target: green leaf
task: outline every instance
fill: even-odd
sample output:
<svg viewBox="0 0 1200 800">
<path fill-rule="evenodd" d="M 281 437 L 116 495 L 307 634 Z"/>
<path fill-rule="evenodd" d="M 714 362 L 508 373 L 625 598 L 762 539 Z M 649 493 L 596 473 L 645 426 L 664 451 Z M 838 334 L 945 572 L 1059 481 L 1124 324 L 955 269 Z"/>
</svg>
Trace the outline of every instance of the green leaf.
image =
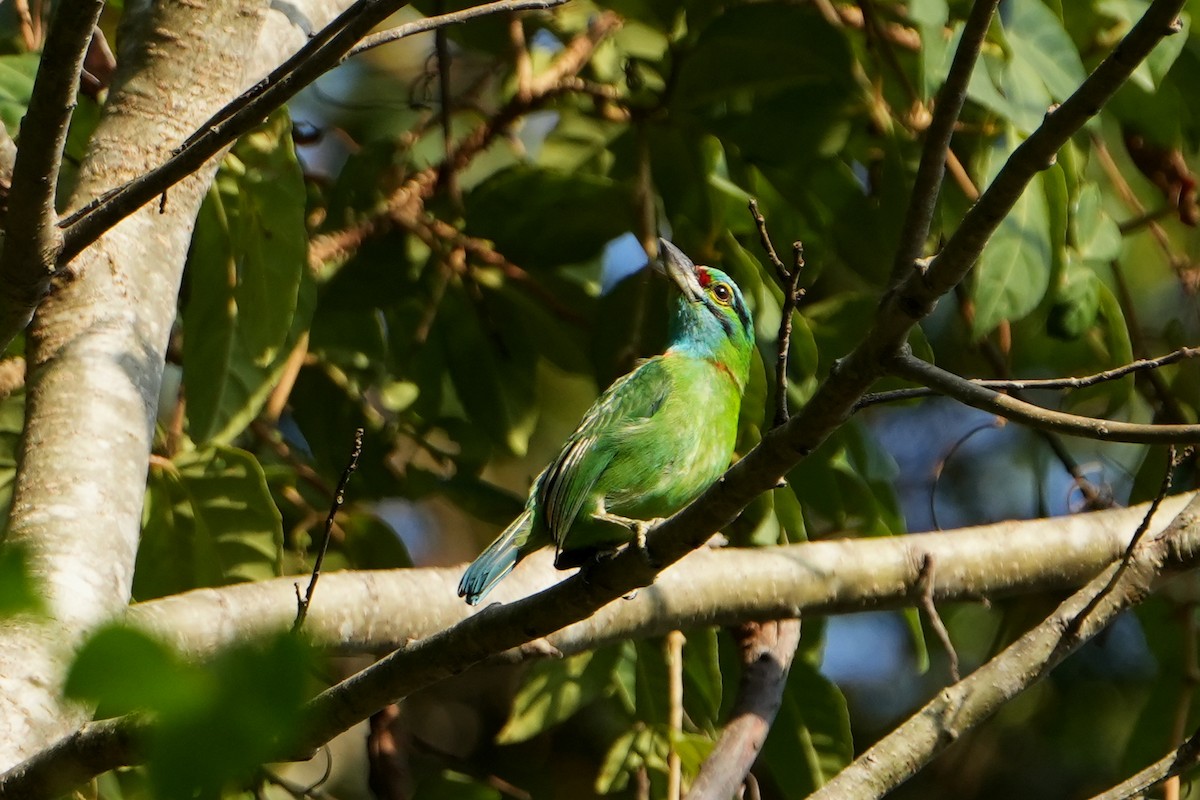
<svg viewBox="0 0 1200 800">
<path fill-rule="evenodd" d="M 142 535 L 135 572 L 134 593 L 141 600 L 195 588 L 278 576 L 282 551 L 282 519 L 271 496 L 262 468 L 252 454 L 234 448 L 218 446 L 179 455 L 170 467 L 152 469 L 148 484 Z"/>
<path fill-rule="evenodd" d="M 393 569 L 413 566 L 410 556 L 401 538 L 391 526 L 375 515 L 361 511 L 339 514 L 339 524 L 343 532 L 342 546 L 346 556 L 354 567 L 360 569 Z"/>
<path fill-rule="evenodd" d="M 157 798 L 186 798 L 212 796 L 223 788 L 246 783 L 265 760 L 290 746 L 300 732 L 303 705 L 310 692 L 310 676 L 317 667 L 311 649 L 298 637 L 285 633 L 263 642 L 237 644 L 198 669 L 207 680 L 208 691 L 194 693 L 187 708 L 159 715 L 159 723 L 146 744 L 147 762 Z"/>
<path fill-rule="evenodd" d="M 203 669 L 186 663 L 168 646 L 144 632 L 119 625 L 109 625 L 96 631 L 78 652 L 67 676 L 64 691 L 68 697 L 98 705 L 100 717 L 148 711 L 168 715 L 184 713 L 193 709 L 200 698 L 212 692 L 213 688 Z"/>
<path fill-rule="evenodd" d="M 281 108 L 255 131 L 242 137 L 233 149 L 232 155 L 241 165 L 236 183 L 236 193 L 226 199 L 237 269 L 235 300 L 239 311 L 238 327 L 247 350 L 259 365 L 270 364 L 284 345 L 297 307 L 299 287 L 307 260 L 307 238 L 304 217 L 305 190 L 303 176 L 292 145 L 290 117 Z"/>
<path fill-rule="evenodd" d="M 307 238 L 304 223 L 304 185 L 291 143 L 289 119 L 280 111 L 258 130 L 242 139 L 225 162 L 199 213 L 188 264 L 188 300 L 184 310 L 184 381 L 190 436 L 199 443 L 232 441 L 258 413 L 284 368 L 287 354 L 309 325 L 315 294 L 306 268 Z"/>
<path fill-rule="evenodd" d="M 460 290 L 448 289 L 435 325 L 445 356 L 445 363 L 459 400 L 470 419 L 499 444 L 515 455 L 523 455 L 536 422 L 538 409 L 533 396 L 536 361 L 532 344 L 519 328 L 496 325 L 488 305 L 481 303 L 471 304 Z"/>
<path fill-rule="evenodd" d="M 625 732 L 616 739 L 608 749 L 595 782 L 595 792 L 604 795 L 623 790 L 628 784 L 629 776 L 641 766 L 642 759 L 636 749 L 637 739 L 641 732 L 636 727 Z"/>
<path fill-rule="evenodd" d="M 766 94 L 806 84 L 822 84 L 840 88 L 845 94 L 855 91 L 850 76 L 850 50 L 841 31 L 833 28 L 812 8 L 780 3 L 731 5 L 705 27 L 694 45 L 692 57 L 685 58 L 679 70 L 672 99 L 681 108 L 694 108 L 713 102 L 724 102 L 741 93 Z"/>
<path fill-rule="evenodd" d="M 28 553 L 24 547 L 16 543 L 0 542 L 0 618 L 27 613 L 41 613 L 44 609 L 44 603 L 40 593 L 37 579 L 31 571 Z"/>
<path fill-rule="evenodd" d="M 1096 322 L 1099 313 L 1101 282 L 1091 268 L 1072 262 L 1064 272 L 1061 284 L 1056 291 L 1047 321 L 1047 331 L 1054 337 L 1065 340 L 1078 339 L 1092 329 Z"/>
<path fill-rule="evenodd" d="M 1071 220 L 1074 245 L 1082 259 L 1108 263 L 1120 254 L 1122 239 L 1119 227 L 1104 209 L 1102 193 L 1098 185 L 1092 182 L 1082 184 Z"/>
<path fill-rule="evenodd" d="M 1183 24 L 1183 30 L 1173 35 L 1163 37 L 1151 52 L 1149 56 L 1138 65 L 1131 77 L 1131 82 L 1148 92 L 1156 91 L 1188 42 L 1190 31 L 1190 15 L 1186 13 L 1179 16 Z M 1144 0 L 1101 0 L 1096 7 L 1097 11 L 1121 22 L 1127 27 L 1131 27 L 1143 16 L 1148 5 Z"/>
<path fill-rule="evenodd" d="M 722 674 L 720 667 L 717 631 L 714 627 L 694 630 L 687 632 L 683 655 L 684 702 L 689 719 L 701 726 L 716 727 L 723 694 Z"/>
<path fill-rule="evenodd" d="M 1053 256 L 1049 237 L 1048 214 L 1045 191 L 1039 174 L 1027 187 L 991 238 L 975 269 L 976 278 L 972 293 L 975 306 L 972 334 L 978 338 L 990 333 L 1001 321 L 1020 319 L 1036 308 L 1044 296 L 1048 287 Z M 993 151 L 993 178 L 1010 151 L 1004 147 Z M 1010 131 L 1007 137 L 1010 141 L 1015 134 Z"/>
<path fill-rule="evenodd" d="M 0 400 L 0 520 L 7 519 L 11 503 L 21 436 L 24 428 L 25 406 L 25 389 L 21 388 Z"/>
<path fill-rule="evenodd" d="M 797 659 L 790 670 L 780 709 L 763 748 L 762 759 L 785 797 L 804 797 L 823 785 L 853 760 L 854 751 L 846 702 L 840 690 L 814 667 L 802 660 Z"/>
<path fill-rule="evenodd" d="M 537 168 L 522 165 L 503 170 L 484 181 L 464 198 L 467 234 L 494 241 L 498 250 L 512 262 L 529 269 L 540 269 L 581 262 L 596 256 L 607 242 L 635 227 L 630 192 L 610 179 Z"/>
<path fill-rule="evenodd" d="M 1061 18 L 1040 0 L 1012 0 L 999 16 L 1003 26 L 1006 40 L 1015 58 L 1025 61 L 1030 68 L 1029 74 L 1034 75 L 1044 84 L 1052 98 L 1057 101 L 1065 100 L 1085 79 L 1086 73 L 1074 43 L 1064 27 Z"/>
<path fill-rule="evenodd" d="M 568 719 L 580 709 L 608 692 L 616 663 L 621 653 L 620 647 L 612 646 L 592 652 L 581 653 L 561 660 L 547 660 L 534 663 L 527 672 L 522 685 L 515 696 L 509 718 L 497 736 L 497 741 L 503 745 L 525 741 Z"/>
<path fill-rule="evenodd" d="M 29 103 L 32 93 L 33 85 L 40 59 L 40 53 L 23 53 L 19 54 L 0 56 L 0 121 L 4 124 L 12 138 L 17 139 L 21 122 Z"/>
<path fill-rule="evenodd" d="M 496 789 L 481 783 L 467 775 L 447 769 L 425 776 L 417 785 L 413 794 L 413 800 L 502 800 L 502 794 Z"/>
</svg>

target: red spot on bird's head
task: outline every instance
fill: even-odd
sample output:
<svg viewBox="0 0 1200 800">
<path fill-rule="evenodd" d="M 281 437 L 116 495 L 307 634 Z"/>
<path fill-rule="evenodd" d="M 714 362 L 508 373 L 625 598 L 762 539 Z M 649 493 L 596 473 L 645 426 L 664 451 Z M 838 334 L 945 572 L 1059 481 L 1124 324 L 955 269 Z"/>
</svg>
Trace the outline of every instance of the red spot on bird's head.
<svg viewBox="0 0 1200 800">
<path fill-rule="evenodd" d="M 697 277 L 701 287 L 706 288 L 708 287 L 712 280 L 711 274 L 707 268 L 703 267 L 697 267 Z"/>
</svg>

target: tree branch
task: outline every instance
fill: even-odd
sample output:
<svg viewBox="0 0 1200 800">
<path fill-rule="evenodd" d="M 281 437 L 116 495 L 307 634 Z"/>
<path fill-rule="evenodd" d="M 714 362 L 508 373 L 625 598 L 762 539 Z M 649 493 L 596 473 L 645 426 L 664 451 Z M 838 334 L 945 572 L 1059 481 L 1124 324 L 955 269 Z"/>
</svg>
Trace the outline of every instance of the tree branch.
<svg viewBox="0 0 1200 800">
<path fill-rule="evenodd" d="M 1200 553 L 1200 498 L 1194 498 L 1162 534 L 1142 541 L 1134 550 L 1127 569 L 1118 575 L 1122 564 L 1113 564 L 1060 605 L 1050 616 L 965 679 L 940 692 L 931 702 L 868 750 L 812 796 L 810 800 L 853 800 L 882 797 L 908 779 L 960 736 L 980 724 L 1004 704 L 1045 675 L 1088 640 L 1105 628 L 1120 612 L 1144 600 L 1161 572 L 1193 566 Z"/>
<path fill-rule="evenodd" d="M 633 600 L 613 602 L 596 613 L 545 638 L 551 646 L 566 656 L 617 641 L 663 635 L 670 630 L 906 606 L 922 591 L 922 565 L 928 555 L 939 563 L 926 588 L 940 603 L 1077 587 L 1125 553 L 1132 531 L 1147 514 L 1149 503 L 1132 508 L 883 539 L 821 541 L 776 548 L 700 550 L 665 571 Z M 447 628 L 470 616 L 493 618 L 508 605 L 473 611 L 454 594 L 461 567 L 330 573 L 321 582 L 326 601 L 314 607 L 304 629 L 318 644 L 357 654 L 401 647 Z M 132 606 L 126 621 L 163 639 L 191 658 L 206 658 L 232 643 L 287 630 L 294 618 L 294 577 L 199 590 Z M 119 723 L 92 723 L 19 768 L 0 776 L 0 800 L 29 797 L 28 775 L 91 770 L 90 776 L 137 759 L 136 752 L 93 740 L 128 735 Z M 552 567 L 552 553 L 545 549 L 526 558 L 493 592 L 501 603 L 527 595 L 555 581 L 572 582 Z M 1151 523 L 1156 531 L 1198 495 L 1166 497 Z M 544 649 L 516 647 L 498 657 L 506 662 L 544 656 Z M 107 762 L 80 760 L 83 752 L 109 753 Z"/>
<path fill-rule="evenodd" d="M 63 220 L 63 244 L 58 263 L 66 263 L 116 223 L 196 170 L 211 157 L 258 124 L 269 114 L 321 75 L 341 62 L 356 43 L 372 29 L 405 3 L 401 0 L 358 1 L 272 73 L 212 117 L 164 163 L 73 213 Z M 499 0 L 491 3 L 408 23 L 388 32 L 393 40 L 491 14 L 553 7 L 567 0 Z"/>
<path fill-rule="evenodd" d="M 1163 356 L 1137 360 L 1121 366 L 1086 376 L 1042 379 L 967 379 L 971 384 L 1002 392 L 1036 390 L 1077 390 L 1145 371 L 1153 370 L 1188 359 L 1200 356 L 1200 347 L 1184 347 Z M 940 396 L 941 392 L 926 387 L 908 388 L 864 395 L 855 406 L 855 411 L 871 406 L 885 403 Z"/>
<path fill-rule="evenodd" d="M 1097 440 L 1157 444 L 1190 444 L 1200 442 L 1200 425 L 1178 424 L 1142 424 L 1091 418 L 1043 408 L 997 392 L 937 367 L 906 352 L 892 358 L 891 370 L 895 375 L 927 386 L 971 406 L 1035 428 Z"/>
<path fill-rule="evenodd" d="M 929 588 L 937 602 L 948 602 L 1077 586 L 1125 552 L 1132 531 L 1150 506 L 1146 505 L 1043 520 L 1020 521 L 886 539 L 818 541 L 776 548 L 699 550 L 665 571 L 634 599 L 610 604 L 595 614 L 547 637 L 553 647 L 568 655 L 622 639 L 655 636 L 671 630 L 792 616 L 837 613 L 912 604 L 926 554 L 937 560 Z M 400 647 L 468 618 L 471 611 L 454 593 L 462 568 L 457 567 L 329 573 L 321 581 L 327 601 L 314 607 L 304 631 L 319 644 L 349 653 L 368 653 Z M 199 590 L 131 606 L 127 621 L 150 632 L 195 658 L 205 658 L 233 642 L 286 630 L 294 617 L 294 577 Z M 527 596 L 565 579 L 546 550 L 530 555 L 493 592 L 500 603 Z M 1182 509 L 1190 495 L 1168 497 L 1155 519 L 1160 526 Z"/>
<path fill-rule="evenodd" d="M 892 270 L 892 284 L 898 283 L 912 271 L 923 252 L 938 198 L 953 130 L 965 101 L 969 82 L 998 0 L 976 0 L 972 6 L 945 82 L 938 92 L 930 125 L 926 131 L 924 144 Z"/>
<path fill-rule="evenodd" d="M 100 0 L 85 0 L 57 5 L 38 68 L 28 109 L 21 123 L 20 144 L 13 169 L 3 250 L 0 254 L 0 351 L 24 328 L 49 287 L 61 241 L 55 205 L 59 173 L 70 120 L 74 110 L 84 59 L 103 4 Z"/>
<path fill-rule="evenodd" d="M 1128 800 L 1144 797 L 1147 790 L 1168 779 L 1181 774 L 1200 763 L 1200 730 L 1196 730 L 1189 739 L 1173 751 L 1128 779 L 1106 791 L 1093 797 L 1092 800 Z"/>
<path fill-rule="evenodd" d="M 781 703 L 788 674 L 800 639 L 801 622 L 798 618 L 761 623 L 746 623 L 735 632 L 742 658 L 742 670 L 737 701 L 713 749 L 705 760 L 687 795 L 687 800 L 724 800 L 736 794 L 761 751 Z"/>
</svg>

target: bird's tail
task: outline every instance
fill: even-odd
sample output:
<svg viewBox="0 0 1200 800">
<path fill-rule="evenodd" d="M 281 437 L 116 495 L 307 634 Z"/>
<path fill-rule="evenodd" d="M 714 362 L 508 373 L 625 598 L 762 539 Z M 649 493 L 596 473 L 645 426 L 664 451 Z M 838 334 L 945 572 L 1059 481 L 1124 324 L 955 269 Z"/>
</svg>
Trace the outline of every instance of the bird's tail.
<svg viewBox="0 0 1200 800">
<path fill-rule="evenodd" d="M 512 570 L 520 557 L 519 544 L 527 539 L 532 520 L 532 510 L 526 509 L 469 565 L 463 575 L 458 588 L 458 596 L 465 597 L 468 604 L 474 606 L 504 577 Z"/>
</svg>

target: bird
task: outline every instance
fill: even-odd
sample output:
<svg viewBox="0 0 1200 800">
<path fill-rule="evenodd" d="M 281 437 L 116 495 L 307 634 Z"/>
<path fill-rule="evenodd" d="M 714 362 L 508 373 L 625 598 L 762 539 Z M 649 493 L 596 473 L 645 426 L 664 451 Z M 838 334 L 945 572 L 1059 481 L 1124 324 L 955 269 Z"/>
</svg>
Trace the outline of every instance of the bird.
<svg viewBox="0 0 1200 800">
<path fill-rule="evenodd" d="M 611 551 L 642 537 L 647 521 L 669 516 L 695 499 L 726 470 L 734 453 L 741 402 L 749 376 L 754 337 L 752 318 L 738 285 L 720 269 L 696 264 L 672 243 L 659 239 L 660 261 L 651 264 L 674 283 L 668 327 L 668 345 L 663 353 L 644 360 L 605 390 L 588 410 L 555 459 L 534 479 L 523 512 L 466 568 L 457 591 L 473 607 L 528 554 L 550 544 L 555 548 L 555 567 L 562 569 L 582 566 L 599 553 Z"/>
</svg>

